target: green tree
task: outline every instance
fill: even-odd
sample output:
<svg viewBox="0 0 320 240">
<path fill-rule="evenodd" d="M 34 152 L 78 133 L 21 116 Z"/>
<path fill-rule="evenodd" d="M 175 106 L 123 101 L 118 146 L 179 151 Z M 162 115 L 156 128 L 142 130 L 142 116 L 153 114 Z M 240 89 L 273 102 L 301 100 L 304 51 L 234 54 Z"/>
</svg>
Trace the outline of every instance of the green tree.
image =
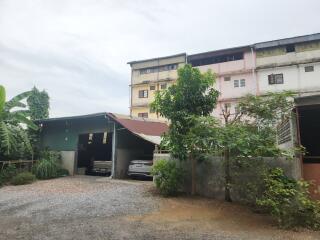
<svg viewBox="0 0 320 240">
<path fill-rule="evenodd" d="M 180 160 L 190 160 L 192 168 L 192 180 L 191 193 L 196 194 L 196 164 L 198 159 L 199 147 L 192 138 L 197 132 L 193 130 L 197 125 L 198 117 L 207 116 L 212 112 L 216 105 L 219 92 L 212 87 L 215 81 L 215 75 L 209 71 L 203 74 L 197 68 L 193 68 L 190 64 L 178 69 L 178 79 L 176 84 L 171 86 L 167 90 L 156 92 L 155 99 L 151 106 L 158 113 L 170 121 L 170 125 L 168 133 L 164 137 L 164 143 L 171 152 L 172 155 Z"/>
<path fill-rule="evenodd" d="M 30 116 L 31 120 L 36 121 L 34 120 L 44 119 L 49 117 L 49 97 L 48 93 L 44 90 L 43 91 L 39 91 L 36 87 L 33 87 L 27 100 L 28 107 L 30 112 Z M 28 128 L 28 133 L 33 149 L 34 154 L 36 158 L 38 157 L 40 149 L 39 150 L 40 136 L 40 129 L 35 130 L 31 128 Z"/>
<path fill-rule="evenodd" d="M 29 111 L 25 109 L 26 105 L 21 101 L 27 98 L 30 94 L 30 92 L 25 92 L 18 95 L 14 97 L 10 100 L 6 102 L 6 92 L 4 87 L 0 85 L 0 150 L 1 154 L 7 156 L 19 147 L 23 143 L 28 150 L 32 152 L 32 149 L 26 133 L 22 127 L 21 128 L 21 123 L 24 124 L 30 128 L 36 130 L 37 126 L 29 119 L 30 113 Z"/>
<path fill-rule="evenodd" d="M 238 111 L 233 114 L 230 112 L 230 108 L 226 105 L 222 112 L 224 119 L 224 123 L 216 133 L 212 142 L 216 143 L 220 152 L 223 153 L 225 170 L 225 201 L 232 201 L 230 192 L 232 183 L 231 174 L 231 161 L 242 159 L 249 159 L 253 157 L 271 157 L 290 156 L 289 152 L 278 147 L 276 139 L 276 125 L 282 120 L 290 115 L 293 107 L 292 92 L 280 92 L 278 93 L 268 93 L 262 96 L 248 95 L 241 99 L 238 105 Z"/>
<path fill-rule="evenodd" d="M 27 103 L 29 108 L 31 121 L 32 120 L 37 120 L 47 118 L 49 117 L 49 97 L 48 93 L 44 90 L 43 91 L 39 91 L 36 87 L 33 87 L 27 99 Z"/>
</svg>

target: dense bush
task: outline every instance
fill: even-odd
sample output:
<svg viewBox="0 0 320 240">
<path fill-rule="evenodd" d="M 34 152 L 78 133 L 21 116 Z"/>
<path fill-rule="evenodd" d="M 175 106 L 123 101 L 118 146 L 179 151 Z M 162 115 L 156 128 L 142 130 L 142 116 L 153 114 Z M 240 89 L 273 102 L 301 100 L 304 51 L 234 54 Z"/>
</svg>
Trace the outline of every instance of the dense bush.
<svg viewBox="0 0 320 240">
<path fill-rule="evenodd" d="M 175 195 L 178 191 L 182 181 L 183 176 L 182 169 L 177 166 L 175 161 L 165 160 L 157 160 L 152 169 L 151 173 L 154 177 L 156 186 L 159 190 L 162 195 L 166 196 Z"/>
<path fill-rule="evenodd" d="M 310 184 L 304 181 L 297 181 L 286 176 L 284 174 L 283 170 L 279 168 L 275 168 L 265 175 L 264 181 L 265 183 L 265 189 L 261 197 L 257 199 L 257 205 L 261 207 L 277 219 L 279 226 L 286 228 L 298 227 L 298 226 L 316 229 L 320 229 L 320 205 L 319 201 L 313 201 L 310 197 L 308 188 Z"/>
<path fill-rule="evenodd" d="M 16 185 L 30 184 L 31 183 L 35 181 L 36 180 L 36 176 L 29 172 L 24 172 L 20 173 L 15 176 L 11 179 L 11 184 Z"/>
<path fill-rule="evenodd" d="M 17 170 L 15 166 L 16 165 L 9 165 L 0 172 L 0 186 L 9 182 L 10 182 L 10 181 L 13 177 L 17 175 Z"/>
<path fill-rule="evenodd" d="M 54 178 L 58 176 L 58 169 L 59 169 L 58 165 L 56 161 L 52 159 L 41 159 L 43 160 L 39 160 L 33 169 L 33 173 L 35 174 L 38 179 L 49 179 Z"/>
<path fill-rule="evenodd" d="M 34 167 L 32 172 L 35 174 L 38 179 L 49 179 L 54 178 L 59 176 L 58 171 L 60 169 L 60 165 L 61 157 L 59 153 L 60 152 L 45 150 L 41 152 L 40 153 L 40 159 Z"/>
<path fill-rule="evenodd" d="M 69 176 L 69 171 L 67 169 L 59 168 L 57 171 L 57 175 L 58 177 Z"/>
</svg>

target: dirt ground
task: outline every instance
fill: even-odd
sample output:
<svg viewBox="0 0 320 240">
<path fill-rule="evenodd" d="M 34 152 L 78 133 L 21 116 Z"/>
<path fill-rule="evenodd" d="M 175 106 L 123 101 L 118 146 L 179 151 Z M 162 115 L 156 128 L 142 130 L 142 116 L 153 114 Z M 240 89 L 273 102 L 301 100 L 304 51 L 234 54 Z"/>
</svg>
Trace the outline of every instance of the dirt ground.
<svg viewBox="0 0 320 240">
<path fill-rule="evenodd" d="M 31 185 L 19 186 L 7 186 L 0 189 L 0 238 L 9 240 L 18 239 L 80 239 L 105 239 L 110 240 L 117 239 L 221 239 L 225 240 L 242 239 L 301 239 L 305 240 L 320 239 L 320 233 L 305 230 L 295 231 L 287 231 L 278 229 L 270 219 L 266 216 L 255 214 L 243 206 L 218 201 L 213 199 L 180 197 L 174 198 L 163 198 L 152 193 L 152 182 L 111 180 L 107 178 L 99 177 L 76 176 L 44 181 L 39 181 Z"/>
</svg>

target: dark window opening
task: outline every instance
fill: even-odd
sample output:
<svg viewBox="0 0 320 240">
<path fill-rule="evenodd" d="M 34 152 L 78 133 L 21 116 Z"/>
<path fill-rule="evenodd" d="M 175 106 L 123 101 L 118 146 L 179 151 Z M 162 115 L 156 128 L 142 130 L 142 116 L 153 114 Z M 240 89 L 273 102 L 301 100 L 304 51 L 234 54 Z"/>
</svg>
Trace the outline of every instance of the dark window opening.
<svg viewBox="0 0 320 240">
<path fill-rule="evenodd" d="M 320 109 L 319 105 L 310 106 L 299 108 L 299 113 L 300 133 L 301 145 L 305 147 L 306 153 L 303 158 L 305 163 L 320 163 L 320 149 L 319 145 L 320 133 Z"/>
<path fill-rule="evenodd" d="M 178 68 L 178 64 L 167 64 L 169 65 L 165 65 L 157 67 L 152 67 L 148 68 L 140 69 L 140 74 L 146 74 L 158 72 L 165 71 L 176 70 Z"/>
<path fill-rule="evenodd" d="M 284 82 L 283 78 L 283 74 L 270 74 L 272 75 L 268 75 L 268 79 L 269 85 L 278 84 L 283 84 Z"/>
<path fill-rule="evenodd" d="M 286 51 L 287 53 L 291 52 L 295 52 L 295 45 L 293 44 L 288 45 L 286 47 Z"/>
<path fill-rule="evenodd" d="M 150 85 L 150 90 L 155 90 L 155 86 L 153 84 L 151 87 Z"/>
<path fill-rule="evenodd" d="M 165 83 L 163 84 L 161 84 L 160 87 L 162 89 L 166 89 L 167 88 L 167 84 Z"/>
<path fill-rule="evenodd" d="M 139 98 L 148 98 L 148 90 L 139 90 Z"/>
<path fill-rule="evenodd" d="M 231 79 L 231 77 L 230 76 L 226 76 L 225 78 L 224 76 L 224 81 L 230 81 Z"/>
<path fill-rule="evenodd" d="M 313 72 L 314 70 L 314 66 L 305 66 L 305 72 Z"/>
<path fill-rule="evenodd" d="M 225 62 L 232 61 L 240 60 L 243 59 L 243 52 L 239 53 L 225 55 L 222 55 L 213 57 L 205 58 L 201 59 L 193 60 L 190 61 L 191 65 L 195 67 L 196 66 L 208 65 L 213 64 Z"/>
<path fill-rule="evenodd" d="M 148 113 L 144 112 L 145 113 L 138 113 L 138 117 L 144 118 L 148 118 Z"/>
</svg>

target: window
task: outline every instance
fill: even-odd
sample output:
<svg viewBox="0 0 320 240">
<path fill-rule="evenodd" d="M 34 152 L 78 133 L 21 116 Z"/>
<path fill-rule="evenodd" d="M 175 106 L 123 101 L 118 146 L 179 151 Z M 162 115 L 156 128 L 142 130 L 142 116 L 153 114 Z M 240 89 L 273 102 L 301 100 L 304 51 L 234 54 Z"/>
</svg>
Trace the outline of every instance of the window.
<svg viewBox="0 0 320 240">
<path fill-rule="evenodd" d="M 239 80 L 234 80 L 234 88 L 238 88 L 239 86 Z"/>
<path fill-rule="evenodd" d="M 245 85 L 245 79 L 241 79 L 240 82 L 240 87 L 245 87 L 246 83 Z"/>
<path fill-rule="evenodd" d="M 214 64 L 219 63 L 231 61 L 234 61 L 243 59 L 243 52 L 236 52 L 238 53 L 223 55 L 210 57 L 199 59 L 194 60 L 190 59 L 188 59 L 188 62 L 193 66 L 198 66 Z"/>
<path fill-rule="evenodd" d="M 230 76 L 226 76 L 225 78 L 224 76 L 224 81 L 230 81 L 231 79 L 231 77 Z"/>
<path fill-rule="evenodd" d="M 139 98 L 148 98 L 148 90 L 139 90 Z"/>
<path fill-rule="evenodd" d="M 155 90 L 155 85 L 151 85 L 153 86 L 150 86 L 150 90 Z"/>
<path fill-rule="evenodd" d="M 166 89 L 167 88 L 167 84 L 165 82 L 164 84 L 160 84 L 160 89 Z"/>
<path fill-rule="evenodd" d="M 295 45 L 293 44 L 288 45 L 286 47 L 286 51 L 287 53 L 291 52 L 295 52 Z"/>
<path fill-rule="evenodd" d="M 314 70 L 314 66 L 305 66 L 305 72 L 313 72 Z"/>
<path fill-rule="evenodd" d="M 138 117 L 147 118 L 148 118 L 148 113 L 144 112 L 145 113 L 138 113 Z"/>
<path fill-rule="evenodd" d="M 151 73 L 164 71 L 175 70 L 178 68 L 178 64 L 168 64 L 170 65 L 165 65 L 157 67 L 152 67 L 148 68 L 140 69 L 140 74 L 147 74 Z"/>
<path fill-rule="evenodd" d="M 268 75 L 268 79 L 269 85 L 278 84 L 282 84 L 284 83 L 283 78 L 283 74 L 270 74 L 272 75 Z"/>
</svg>

